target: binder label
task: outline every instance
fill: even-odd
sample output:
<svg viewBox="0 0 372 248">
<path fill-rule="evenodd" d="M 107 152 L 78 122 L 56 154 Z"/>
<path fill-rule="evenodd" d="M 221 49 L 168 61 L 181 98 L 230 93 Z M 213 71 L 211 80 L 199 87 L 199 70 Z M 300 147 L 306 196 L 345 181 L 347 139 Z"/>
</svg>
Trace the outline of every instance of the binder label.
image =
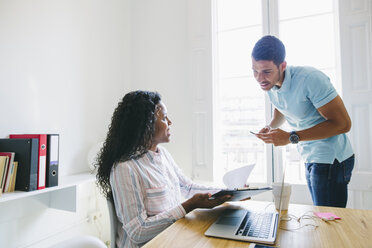
<svg viewBox="0 0 372 248">
<path fill-rule="evenodd" d="M 46 177 L 45 170 L 46 172 L 46 156 L 40 156 L 39 167 L 39 172 L 42 172 L 37 174 L 39 175 L 39 187 L 45 187 Z M 42 173 L 43 171 L 45 173 Z"/>
</svg>

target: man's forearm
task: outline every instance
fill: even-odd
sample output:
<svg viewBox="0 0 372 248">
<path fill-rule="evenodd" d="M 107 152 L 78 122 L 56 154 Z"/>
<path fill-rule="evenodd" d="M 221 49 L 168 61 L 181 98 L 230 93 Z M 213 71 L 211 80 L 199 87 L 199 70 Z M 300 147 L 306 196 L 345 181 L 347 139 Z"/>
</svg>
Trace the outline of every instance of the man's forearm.
<svg viewBox="0 0 372 248">
<path fill-rule="evenodd" d="M 272 129 L 278 128 L 285 122 L 285 118 L 283 114 L 281 113 L 276 109 L 275 108 L 273 115 L 273 117 L 269 125 Z"/>
<path fill-rule="evenodd" d="M 297 133 L 299 136 L 301 141 L 315 140 L 327 138 L 344 133 L 348 132 L 351 127 L 351 120 L 343 103 L 343 102 L 339 96 L 338 96 L 327 104 L 322 107 L 318 109 L 319 113 L 326 119 L 325 121 L 305 130 L 299 131 Z"/>
<path fill-rule="evenodd" d="M 332 121 L 327 120 L 312 127 L 308 129 L 295 132 L 299 135 L 300 141 L 307 141 L 314 140 L 323 139 L 338 135 L 349 131 L 351 126 L 352 125 L 347 122 L 343 123 Z"/>
</svg>

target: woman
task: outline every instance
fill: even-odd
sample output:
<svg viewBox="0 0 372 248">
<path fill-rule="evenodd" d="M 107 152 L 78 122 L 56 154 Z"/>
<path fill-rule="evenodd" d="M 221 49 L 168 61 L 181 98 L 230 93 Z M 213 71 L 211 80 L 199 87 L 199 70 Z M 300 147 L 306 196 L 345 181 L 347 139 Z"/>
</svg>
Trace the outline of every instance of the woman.
<svg viewBox="0 0 372 248">
<path fill-rule="evenodd" d="M 157 92 L 135 91 L 126 94 L 114 112 L 105 143 L 99 154 L 97 165 L 98 169 L 97 179 L 100 187 L 106 197 L 113 197 L 119 222 L 116 244 L 119 247 L 140 247 L 150 240 L 174 222 L 183 217 L 189 212 L 196 208 L 212 208 L 228 200 L 231 196 L 225 196 L 210 200 L 211 192 L 217 190 L 195 184 L 183 174 L 167 150 L 158 144 L 170 142 L 170 127 L 172 123 L 168 117 L 166 107 Z M 187 200 L 182 202 L 181 193 Z"/>
</svg>

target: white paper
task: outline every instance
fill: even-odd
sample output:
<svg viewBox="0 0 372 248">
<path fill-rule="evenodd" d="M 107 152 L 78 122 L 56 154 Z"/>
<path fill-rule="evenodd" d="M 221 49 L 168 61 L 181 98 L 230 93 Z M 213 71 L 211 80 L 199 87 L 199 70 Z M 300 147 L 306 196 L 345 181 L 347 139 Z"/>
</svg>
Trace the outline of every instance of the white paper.
<svg viewBox="0 0 372 248">
<path fill-rule="evenodd" d="M 230 189 L 239 188 L 243 188 L 245 185 L 249 176 L 255 165 L 256 164 L 252 164 L 250 165 L 244 166 L 227 172 L 223 177 L 223 181 L 227 188 Z"/>
</svg>

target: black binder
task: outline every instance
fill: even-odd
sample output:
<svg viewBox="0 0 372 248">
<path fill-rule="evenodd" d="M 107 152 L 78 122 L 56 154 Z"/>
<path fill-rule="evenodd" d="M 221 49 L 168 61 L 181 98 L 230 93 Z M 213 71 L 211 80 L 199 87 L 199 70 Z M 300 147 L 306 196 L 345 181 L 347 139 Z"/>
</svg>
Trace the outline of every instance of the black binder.
<svg viewBox="0 0 372 248">
<path fill-rule="evenodd" d="M 15 152 L 15 156 L 14 161 L 18 161 L 18 165 L 16 179 L 15 190 L 24 191 L 33 191 L 37 189 L 38 165 L 38 149 L 39 143 L 38 139 L 0 139 L 0 151 Z"/>
<path fill-rule="evenodd" d="M 48 134 L 47 137 L 47 141 L 46 172 L 46 187 L 49 187 L 58 186 L 58 179 L 59 157 L 59 134 Z"/>
</svg>

